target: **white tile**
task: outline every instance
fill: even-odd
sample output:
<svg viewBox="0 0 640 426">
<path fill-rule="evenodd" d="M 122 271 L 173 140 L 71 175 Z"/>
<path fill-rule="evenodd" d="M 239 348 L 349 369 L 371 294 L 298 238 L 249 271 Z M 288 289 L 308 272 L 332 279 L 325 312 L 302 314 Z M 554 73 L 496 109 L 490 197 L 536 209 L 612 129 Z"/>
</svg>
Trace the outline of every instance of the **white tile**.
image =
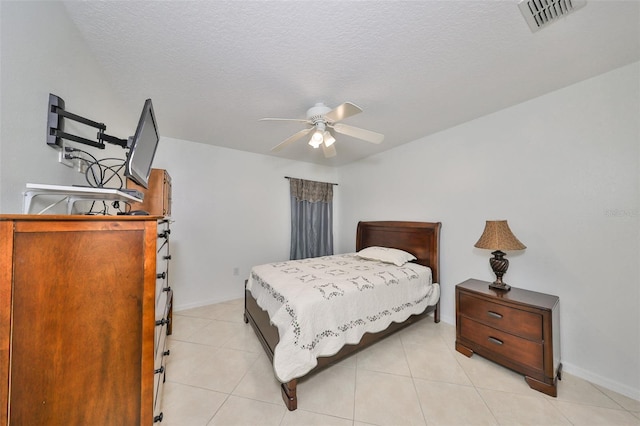
<svg viewBox="0 0 640 426">
<path fill-rule="evenodd" d="M 483 389 L 478 389 L 479 393 L 499 423 L 504 425 L 572 425 L 553 404 L 546 399 L 531 395 L 515 394 Z"/>
<path fill-rule="evenodd" d="M 269 426 L 276 426 L 280 425 L 286 410 L 286 408 L 273 404 L 237 397 L 232 395 L 225 402 L 208 424 L 208 426 L 231 426 L 235 425 L 242 426 L 252 425 Z"/>
<path fill-rule="evenodd" d="M 597 388 L 620 405 L 627 410 L 634 412 L 640 412 L 640 401 L 631 398 L 600 386 L 595 385 Z"/>
<path fill-rule="evenodd" d="M 241 350 L 263 354 L 266 353 L 265 352 L 252 327 L 248 324 L 241 323 L 239 327 L 234 327 L 232 328 L 235 332 L 222 346 L 231 349 Z"/>
<path fill-rule="evenodd" d="M 172 354 L 167 361 L 167 380 L 188 385 L 229 393 L 234 389 L 259 356 L 255 353 L 237 351 L 184 342 L 177 342 L 175 346 L 172 341 L 171 350 Z"/>
<path fill-rule="evenodd" d="M 362 369 L 406 376 L 411 374 L 403 346 L 399 336 L 389 336 L 382 341 L 375 344 L 357 354 L 357 368 Z"/>
<path fill-rule="evenodd" d="M 434 339 L 438 340 L 442 339 L 441 333 L 442 323 L 434 323 L 432 317 L 427 317 L 401 330 L 397 334 L 401 339 L 403 343 L 422 344 L 428 344 Z"/>
<path fill-rule="evenodd" d="M 222 320 L 232 322 L 243 322 L 243 311 L 244 313 L 243 299 L 237 299 L 233 301 L 199 307 L 180 311 L 177 311 L 176 314 L 184 316 Z"/>
<path fill-rule="evenodd" d="M 201 318 L 185 316 L 174 314 L 172 320 L 172 328 L 173 332 L 169 339 L 188 341 L 189 337 L 195 332 L 201 329 L 212 322 L 210 321 L 212 320 Z"/>
<path fill-rule="evenodd" d="M 467 386 L 430 381 L 419 379 L 414 379 L 418 395 L 423 411 L 425 419 L 428 425 L 498 425 L 497 421 L 477 391 L 473 386 Z"/>
<path fill-rule="evenodd" d="M 595 426 L 600 425 L 604 426 L 625 425 L 640 425 L 640 420 L 628 411 L 620 409 L 607 408 L 563 401 L 550 401 L 562 414 L 568 418 L 571 423 L 578 425 L 586 425 Z"/>
<path fill-rule="evenodd" d="M 547 397 L 553 400 L 568 402 L 575 402 L 595 406 L 614 409 L 622 409 L 621 405 L 617 403 L 591 383 L 585 380 L 563 372 L 562 379 L 558 381 L 558 393 L 557 398 Z"/>
<path fill-rule="evenodd" d="M 335 365 L 325 369 L 320 372 L 300 381 L 297 386 L 298 408 L 317 413 L 325 414 L 342 418 L 352 419 L 354 407 L 355 377 L 355 369 Z"/>
<path fill-rule="evenodd" d="M 203 426 L 207 424 L 226 399 L 228 395 L 224 393 L 217 392 L 176 383 L 166 382 L 164 387 L 162 403 L 162 408 L 163 416 L 162 425 L 169 426 Z"/>
<path fill-rule="evenodd" d="M 321 414 L 309 412 L 301 409 L 298 409 L 294 411 L 287 411 L 281 424 L 281 426 L 298 426 L 302 425 L 307 426 L 352 426 L 352 421 L 348 419 L 344 419 L 337 417 Z"/>
<path fill-rule="evenodd" d="M 236 323 L 217 320 L 211 320 L 210 323 L 193 332 L 186 341 L 203 344 L 215 347 L 225 347 L 229 343 L 231 339 L 237 339 L 237 335 L 246 335 L 248 331 L 246 325 L 242 323 Z"/>
<path fill-rule="evenodd" d="M 411 373 L 414 378 L 421 378 L 431 380 L 464 385 L 470 385 L 471 383 L 467 375 L 456 359 L 454 355 L 442 340 L 439 339 L 431 341 L 430 345 L 409 343 L 404 345 Z"/>
<path fill-rule="evenodd" d="M 358 370 L 356 377 L 355 420 L 380 425 L 426 425 L 413 381 L 410 377 L 405 377 L 396 375 L 364 370 Z"/>
<path fill-rule="evenodd" d="M 538 394 L 542 397 L 540 392 L 532 390 L 525 381 L 523 375 L 500 365 L 494 362 L 475 354 L 471 358 L 457 352 L 455 354 L 456 359 L 471 381 L 478 388 L 526 394 Z"/>
<path fill-rule="evenodd" d="M 244 376 L 238 385 L 233 391 L 234 395 L 240 396 L 261 401 L 284 405 L 281 395 L 280 386 L 280 382 L 276 379 L 272 365 L 268 358 L 265 354 L 261 354 L 253 365 Z"/>
</svg>

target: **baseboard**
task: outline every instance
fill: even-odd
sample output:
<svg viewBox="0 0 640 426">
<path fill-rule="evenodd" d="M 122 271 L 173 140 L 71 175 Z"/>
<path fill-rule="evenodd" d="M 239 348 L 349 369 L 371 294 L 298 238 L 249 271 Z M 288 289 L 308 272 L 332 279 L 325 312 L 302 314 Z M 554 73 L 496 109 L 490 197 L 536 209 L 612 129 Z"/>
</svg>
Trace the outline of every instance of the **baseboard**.
<svg viewBox="0 0 640 426">
<path fill-rule="evenodd" d="M 455 316 L 446 316 L 441 313 L 440 319 L 442 320 L 440 321 L 451 325 L 456 326 L 456 320 Z"/>
<path fill-rule="evenodd" d="M 640 390 L 612 380 L 576 366 L 563 360 L 562 361 L 562 367 L 563 371 L 580 378 L 588 381 L 596 385 L 600 386 L 636 400 L 640 400 Z"/>
<path fill-rule="evenodd" d="M 198 302 L 183 304 L 174 304 L 174 312 L 178 312 L 190 309 L 214 304 L 227 302 L 241 298 L 239 297 L 233 297 L 229 298 L 219 298 L 203 300 L 199 300 Z M 175 296 L 174 299 L 175 302 Z"/>
</svg>

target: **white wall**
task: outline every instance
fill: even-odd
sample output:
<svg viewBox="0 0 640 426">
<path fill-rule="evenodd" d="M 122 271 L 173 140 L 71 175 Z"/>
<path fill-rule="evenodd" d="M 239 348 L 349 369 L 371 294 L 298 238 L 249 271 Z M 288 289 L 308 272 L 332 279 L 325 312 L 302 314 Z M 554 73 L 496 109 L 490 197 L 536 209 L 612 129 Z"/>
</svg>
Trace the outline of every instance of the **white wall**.
<svg viewBox="0 0 640 426">
<path fill-rule="evenodd" d="M 639 250 L 639 158 L 640 66 L 636 63 L 603 75 L 428 137 L 340 169 L 343 202 L 341 211 L 343 227 L 338 246 L 341 251 L 353 250 L 355 226 L 358 220 L 414 220 L 442 222 L 442 316 L 444 321 L 455 324 L 454 288 L 456 284 L 470 277 L 488 280 L 495 279 L 488 264 L 490 252 L 472 247 L 483 231 L 485 220 L 507 219 L 515 235 L 528 247 L 525 251 L 508 253 L 511 264 L 504 281 L 514 286 L 560 296 L 562 355 L 565 370 L 636 398 L 640 397 L 640 277 L 638 270 Z"/>
<path fill-rule="evenodd" d="M 72 169 L 58 163 L 58 150 L 46 146 L 48 94 L 53 93 L 63 98 L 69 111 L 107 125 L 107 134 L 125 138 L 134 131 L 138 117 L 119 117 L 118 102 L 103 76 L 100 68 L 83 42 L 73 23 L 69 20 L 61 3 L 55 2 L 2 2 L 0 3 L 1 15 L 0 27 L 2 44 L 0 54 L 1 73 L 0 78 L 1 107 L 0 150 L 0 213 L 20 213 L 22 208 L 22 194 L 26 183 L 84 184 L 84 176 Z M 67 120 L 67 131 L 94 139 L 97 130 Z M 123 150 L 115 145 L 103 151 L 83 145 L 88 150 L 103 157 L 114 155 L 124 156 Z"/>
<path fill-rule="evenodd" d="M 173 193 L 171 249 L 172 255 L 171 278 L 177 310 L 243 297 L 244 280 L 248 277 L 251 267 L 258 264 L 289 259 L 290 241 L 290 215 L 289 182 L 285 176 L 332 182 L 336 182 L 336 169 L 192 142 L 167 138 L 162 138 L 153 167 L 168 169 L 171 176 Z M 340 208 L 340 185 L 334 190 L 334 211 Z M 341 225 L 336 217 L 333 234 L 339 235 Z M 234 268 L 238 268 L 238 275 L 234 275 Z"/>
</svg>

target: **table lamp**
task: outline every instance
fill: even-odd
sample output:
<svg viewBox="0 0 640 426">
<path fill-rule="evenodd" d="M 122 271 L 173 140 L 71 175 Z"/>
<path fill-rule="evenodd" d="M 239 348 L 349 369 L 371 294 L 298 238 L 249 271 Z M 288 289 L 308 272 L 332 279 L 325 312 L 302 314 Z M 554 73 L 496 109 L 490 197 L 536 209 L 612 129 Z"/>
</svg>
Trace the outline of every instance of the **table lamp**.
<svg viewBox="0 0 640 426">
<path fill-rule="evenodd" d="M 503 256 L 507 255 L 502 250 L 521 250 L 527 248 L 513 234 L 508 225 L 506 220 L 498 220 L 494 221 L 486 221 L 484 232 L 474 246 L 478 248 L 494 250 L 491 254 L 495 256 L 489 260 L 491 267 L 497 278 L 489 287 L 496 290 L 505 291 L 509 291 L 511 287 L 503 282 L 502 278 L 509 266 L 509 261 Z"/>
</svg>

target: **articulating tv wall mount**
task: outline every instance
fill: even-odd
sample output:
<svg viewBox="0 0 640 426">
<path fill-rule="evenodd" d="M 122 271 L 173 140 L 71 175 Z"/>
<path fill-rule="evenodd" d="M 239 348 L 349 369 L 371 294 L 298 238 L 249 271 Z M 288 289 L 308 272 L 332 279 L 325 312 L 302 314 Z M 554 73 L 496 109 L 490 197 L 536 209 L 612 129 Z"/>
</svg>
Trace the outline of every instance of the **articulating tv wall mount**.
<svg viewBox="0 0 640 426">
<path fill-rule="evenodd" d="M 72 113 L 65 111 L 65 104 L 63 99 L 53 94 L 49 94 L 48 117 L 48 125 L 47 144 L 52 147 L 59 148 L 63 147 L 61 139 L 64 139 L 88 145 L 101 149 L 105 149 L 105 142 L 118 145 L 124 148 L 128 148 L 128 140 L 115 137 L 106 134 L 106 125 L 93 121 Z M 63 117 L 98 129 L 97 141 L 95 141 L 64 132 L 64 122 Z"/>
</svg>

